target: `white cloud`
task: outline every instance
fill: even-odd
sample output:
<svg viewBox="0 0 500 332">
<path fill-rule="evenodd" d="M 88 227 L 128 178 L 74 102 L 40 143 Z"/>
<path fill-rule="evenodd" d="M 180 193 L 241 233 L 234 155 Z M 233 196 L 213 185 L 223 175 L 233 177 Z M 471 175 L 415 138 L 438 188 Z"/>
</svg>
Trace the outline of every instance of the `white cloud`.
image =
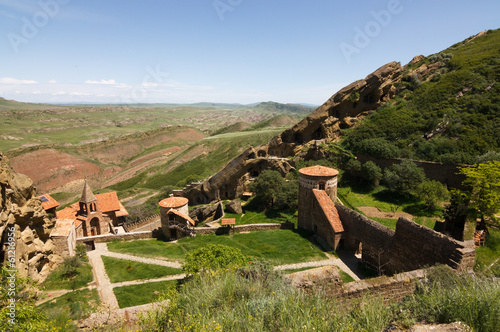
<svg viewBox="0 0 500 332">
<path fill-rule="evenodd" d="M 84 84 L 93 84 L 110 85 L 115 85 L 116 83 L 117 82 L 113 79 L 107 80 L 101 79 L 101 81 L 88 80 L 84 82 L 86 83 Z"/>
<path fill-rule="evenodd" d="M 33 84 L 37 83 L 36 81 L 32 80 L 24 80 L 13 78 L 7 77 L 3 77 L 5 78 L 0 78 L 0 84 L 11 85 L 31 84 Z"/>
<path fill-rule="evenodd" d="M 57 83 L 57 81 L 53 79 L 52 79 L 48 81 L 48 83 L 53 84 Z"/>
</svg>

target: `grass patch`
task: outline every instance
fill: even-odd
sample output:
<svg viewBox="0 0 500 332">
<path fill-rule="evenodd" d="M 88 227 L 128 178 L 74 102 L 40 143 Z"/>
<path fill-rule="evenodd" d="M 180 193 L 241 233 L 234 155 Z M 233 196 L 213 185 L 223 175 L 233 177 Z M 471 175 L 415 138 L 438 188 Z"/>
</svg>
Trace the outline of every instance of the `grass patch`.
<svg viewBox="0 0 500 332">
<path fill-rule="evenodd" d="M 211 244 L 220 244 L 238 248 L 246 255 L 253 257 L 270 261 L 274 265 L 288 264 L 325 259 L 326 255 L 319 249 L 312 244 L 298 232 L 289 230 L 274 230 L 272 231 L 262 231 L 219 236 L 213 235 L 205 235 L 193 237 L 186 237 L 181 239 L 176 243 L 171 243 L 158 240 L 143 240 L 128 242 L 113 242 L 108 244 L 109 250 L 122 253 L 126 253 L 150 257 L 164 257 L 176 260 L 182 260 L 187 252 Z"/>
<path fill-rule="evenodd" d="M 398 219 L 383 218 L 371 217 L 372 220 L 376 221 L 384 226 L 385 226 L 393 230 L 397 229 L 396 228 L 397 221 Z"/>
<path fill-rule="evenodd" d="M 154 279 L 172 275 L 181 274 L 182 270 L 180 269 L 157 265 L 143 263 L 134 261 L 118 259 L 112 257 L 102 256 L 102 259 L 105 266 L 106 272 L 112 284 L 113 283 L 135 280 L 146 279 Z"/>
<path fill-rule="evenodd" d="M 55 320 L 57 324 L 58 327 L 71 326 L 71 322 L 68 320 L 79 320 L 87 317 L 99 307 L 100 303 L 99 295 L 96 289 L 88 290 L 90 289 L 84 289 L 75 291 L 65 294 L 50 301 L 40 304 L 37 308 L 46 315 L 49 320 Z"/>
<path fill-rule="evenodd" d="M 46 290 L 73 289 L 78 289 L 87 286 L 87 284 L 93 281 L 92 267 L 88 262 L 84 262 L 76 268 L 76 275 L 69 278 L 64 276 L 64 267 L 61 265 L 48 275 L 47 279 L 40 285 Z"/>
<path fill-rule="evenodd" d="M 292 273 L 304 271 L 316 268 L 317 267 L 303 267 L 301 268 L 291 269 L 281 270 L 283 274 L 290 274 Z"/>
<path fill-rule="evenodd" d="M 497 277 L 500 277 L 500 230 L 495 228 L 489 228 L 489 235 L 486 237 L 485 246 L 483 246 L 476 248 L 476 259 L 474 269 L 476 271 L 480 271 L 486 274 L 491 274 Z"/>
<path fill-rule="evenodd" d="M 170 287 L 174 287 L 178 284 L 178 280 L 168 280 L 170 281 L 155 282 L 129 286 L 119 287 L 114 288 L 113 290 L 117 299 L 120 308 L 124 308 L 155 302 L 160 299 L 161 291 Z"/>
<path fill-rule="evenodd" d="M 348 283 L 354 281 L 356 280 L 350 276 L 350 275 L 343 271 L 339 269 L 339 274 L 343 283 Z"/>
</svg>

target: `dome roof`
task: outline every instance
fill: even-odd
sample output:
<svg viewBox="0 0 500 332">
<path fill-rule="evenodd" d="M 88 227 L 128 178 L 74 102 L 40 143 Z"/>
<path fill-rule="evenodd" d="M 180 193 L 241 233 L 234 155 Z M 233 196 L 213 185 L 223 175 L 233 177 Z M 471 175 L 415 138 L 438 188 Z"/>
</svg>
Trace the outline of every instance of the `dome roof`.
<svg viewBox="0 0 500 332">
<path fill-rule="evenodd" d="M 187 198 L 181 197 L 175 197 L 171 196 L 173 197 L 169 197 L 159 202 L 159 204 L 161 207 L 168 208 L 176 208 L 181 207 L 187 204 L 188 204 L 189 200 Z"/>
<path fill-rule="evenodd" d="M 339 173 L 338 171 L 332 168 L 316 165 L 317 166 L 313 166 L 300 169 L 299 172 L 301 174 L 310 176 L 327 177 L 332 177 L 338 175 Z"/>
</svg>

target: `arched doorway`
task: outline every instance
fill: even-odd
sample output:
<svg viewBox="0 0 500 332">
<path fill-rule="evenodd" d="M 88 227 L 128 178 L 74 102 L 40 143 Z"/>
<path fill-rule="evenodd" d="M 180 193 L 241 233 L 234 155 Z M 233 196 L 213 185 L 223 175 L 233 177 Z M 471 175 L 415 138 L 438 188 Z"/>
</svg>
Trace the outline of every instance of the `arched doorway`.
<svg viewBox="0 0 500 332">
<path fill-rule="evenodd" d="M 99 220 L 98 218 L 94 218 L 90 221 L 91 235 L 91 236 L 98 235 L 102 234 L 101 233 L 100 225 Z"/>
</svg>

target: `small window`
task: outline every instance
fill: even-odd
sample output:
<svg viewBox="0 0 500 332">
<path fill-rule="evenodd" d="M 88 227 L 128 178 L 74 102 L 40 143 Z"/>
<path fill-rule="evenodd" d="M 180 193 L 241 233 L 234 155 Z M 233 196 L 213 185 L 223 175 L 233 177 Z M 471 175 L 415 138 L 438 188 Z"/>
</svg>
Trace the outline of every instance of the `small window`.
<svg viewBox="0 0 500 332">
<path fill-rule="evenodd" d="M 325 190 L 325 183 L 324 182 L 320 182 L 319 185 L 319 190 Z"/>
<path fill-rule="evenodd" d="M 313 228 L 314 233 L 317 233 L 317 225 L 315 224 L 314 223 Z"/>
</svg>

